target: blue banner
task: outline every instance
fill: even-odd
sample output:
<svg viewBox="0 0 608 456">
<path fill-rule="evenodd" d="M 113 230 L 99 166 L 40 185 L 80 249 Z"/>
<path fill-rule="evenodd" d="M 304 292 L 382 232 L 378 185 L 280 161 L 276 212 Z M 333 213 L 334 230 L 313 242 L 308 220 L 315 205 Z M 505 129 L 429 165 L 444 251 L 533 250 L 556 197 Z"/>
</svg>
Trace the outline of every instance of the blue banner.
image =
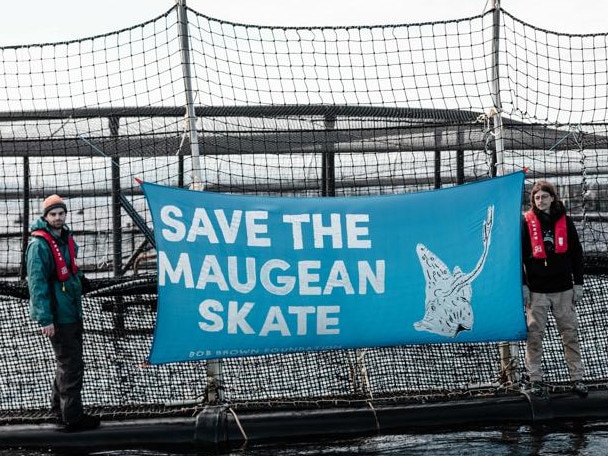
<svg viewBox="0 0 608 456">
<path fill-rule="evenodd" d="M 194 360 L 333 349 L 456 342 L 522 341 L 526 336 L 521 287 L 520 229 L 523 173 L 517 173 L 450 188 L 410 194 L 365 197 L 299 198 L 240 196 L 180 189 L 146 183 L 142 184 L 152 214 L 158 261 L 158 306 L 156 326 L 149 360 L 152 364 Z"/>
</svg>

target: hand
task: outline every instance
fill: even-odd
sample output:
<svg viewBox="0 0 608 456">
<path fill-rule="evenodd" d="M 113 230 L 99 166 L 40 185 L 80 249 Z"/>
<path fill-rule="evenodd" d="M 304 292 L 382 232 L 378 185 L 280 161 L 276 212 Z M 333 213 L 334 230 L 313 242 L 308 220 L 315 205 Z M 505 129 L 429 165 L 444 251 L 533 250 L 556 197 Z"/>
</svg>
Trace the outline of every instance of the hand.
<svg viewBox="0 0 608 456">
<path fill-rule="evenodd" d="M 584 293 L 584 289 L 582 285 L 575 284 L 573 287 L 574 295 L 574 302 L 578 303 L 582 301 Z"/>
<path fill-rule="evenodd" d="M 531 298 L 529 287 L 527 285 L 523 285 L 522 288 L 523 297 L 524 303 L 525 305 L 529 305 Z"/>
<path fill-rule="evenodd" d="M 51 337 L 53 337 L 55 333 L 54 323 L 49 325 L 41 327 L 41 333 L 46 336 Z"/>
</svg>

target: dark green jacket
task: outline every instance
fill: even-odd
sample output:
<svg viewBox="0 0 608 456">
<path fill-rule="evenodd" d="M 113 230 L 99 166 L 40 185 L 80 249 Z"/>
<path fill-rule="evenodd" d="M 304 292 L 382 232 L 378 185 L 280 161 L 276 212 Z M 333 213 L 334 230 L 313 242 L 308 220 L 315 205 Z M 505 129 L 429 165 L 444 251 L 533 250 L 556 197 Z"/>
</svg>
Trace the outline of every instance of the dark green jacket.
<svg viewBox="0 0 608 456">
<path fill-rule="evenodd" d="M 62 283 L 57 280 L 55 261 L 50 246 L 44 238 L 31 236 L 26 252 L 26 260 L 29 292 L 30 296 L 30 317 L 42 326 L 46 326 L 52 323 L 58 324 L 73 323 L 82 320 L 82 288 L 80 279 L 81 271 L 74 275 L 70 272 L 70 276 L 68 280 Z M 71 262 L 68 247 L 68 236 L 72 235 L 71 231 L 65 225 L 60 237 L 55 236 L 44 219 L 41 217 L 32 224 L 30 232 L 41 228 L 54 236 L 65 259 L 69 269 Z"/>
</svg>

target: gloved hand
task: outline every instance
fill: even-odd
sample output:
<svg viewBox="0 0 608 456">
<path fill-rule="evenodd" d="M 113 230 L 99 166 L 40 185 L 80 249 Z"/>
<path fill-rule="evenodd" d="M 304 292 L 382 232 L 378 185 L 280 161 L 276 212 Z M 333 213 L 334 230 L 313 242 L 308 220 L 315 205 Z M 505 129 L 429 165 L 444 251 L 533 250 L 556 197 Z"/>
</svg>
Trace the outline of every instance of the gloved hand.
<svg viewBox="0 0 608 456">
<path fill-rule="evenodd" d="M 529 287 L 527 285 L 523 285 L 522 288 L 522 289 L 524 304 L 527 305 L 530 303 L 530 299 L 531 299 Z"/>
<path fill-rule="evenodd" d="M 576 303 L 581 302 L 583 298 L 584 290 L 583 285 L 574 284 L 573 288 L 574 294 L 574 300 Z"/>
</svg>

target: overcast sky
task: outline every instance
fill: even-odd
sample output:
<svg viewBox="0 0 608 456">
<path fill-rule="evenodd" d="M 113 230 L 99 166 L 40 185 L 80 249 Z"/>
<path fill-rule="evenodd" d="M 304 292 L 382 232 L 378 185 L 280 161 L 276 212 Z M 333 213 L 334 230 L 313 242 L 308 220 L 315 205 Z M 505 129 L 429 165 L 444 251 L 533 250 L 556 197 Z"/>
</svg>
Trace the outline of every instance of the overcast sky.
<svg viewBox="0 0 608 456">
<path fill-rule="evenodd" d="M 480 14 L 490 8 L 494 0 L 217 0 L 187 0 L 187 5 L 199 12 L 217 19 L 249 24 L 264 25 L 304 26 L 321 25 L 365 25 L 422 22 L 462 18 Z M 41 0 L 11 1 L 3 0 L 0 5 L 0 46 L 54 42 L 72 40 L 107 33 L 138 24 L 162 14 L 175 4 L 175 0 Z M 501 0 L 503 8 L 521 20 L 542 28 L 576 34 L 608 32 L 608 0 Z"/>
</svg>

